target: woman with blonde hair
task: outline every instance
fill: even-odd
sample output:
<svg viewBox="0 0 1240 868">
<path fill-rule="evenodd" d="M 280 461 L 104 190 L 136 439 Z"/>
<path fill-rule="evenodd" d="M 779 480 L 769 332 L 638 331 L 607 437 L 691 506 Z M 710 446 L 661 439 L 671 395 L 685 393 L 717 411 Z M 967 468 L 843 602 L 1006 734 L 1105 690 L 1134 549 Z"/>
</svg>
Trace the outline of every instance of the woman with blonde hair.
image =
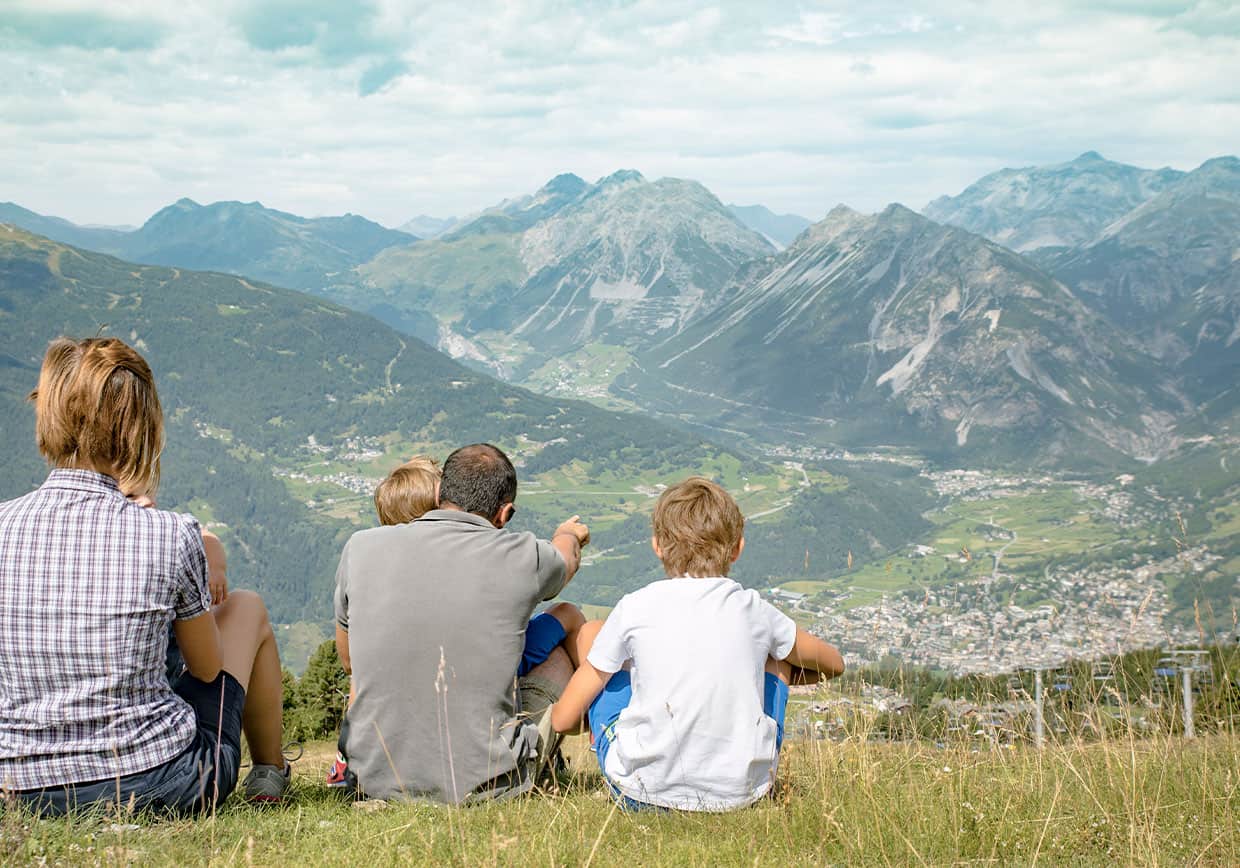
<svg viewBox="0 0 1240 868">
<path fill-rule="evenodd" d="M 162 411 L 151 371 L 143 357 L 119 339 L 58 339 L 50 343 L 34 393 L 37 446 L 53 468 L 43 486 L 0 507 L 0 788 L 21 802 L 53 815 L 95 804 L 116 804 L 173 813 L 208 810 L 236 787 L 243 730 L 255 763 L 242 788 L 250 798 L 279 802 L 288 787 L 290 770 L 282 755 L 282 671 L 265 604 L 254 592 L 234 591 L 213 608 L 201 531 L 194 517 L 141 506 L 131 498 L 153 498 L 158 485 L 164 434 Z M 170 623 L 187 670 L 173 685 L 164 673 Z"/>
</svg>

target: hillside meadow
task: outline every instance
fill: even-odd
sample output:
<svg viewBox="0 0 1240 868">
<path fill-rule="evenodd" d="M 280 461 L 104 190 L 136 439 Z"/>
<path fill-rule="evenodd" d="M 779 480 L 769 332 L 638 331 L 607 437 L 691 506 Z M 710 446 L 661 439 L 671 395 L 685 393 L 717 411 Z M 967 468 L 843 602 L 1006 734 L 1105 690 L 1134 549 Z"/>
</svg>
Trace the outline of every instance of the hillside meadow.
<svg viewBox="0 0 1240 868">
<path fill-rule="evenodd" d="M 613 805 L 581 739 L 569 743 L 571 775 L 560 792 L 460 810 L 424 805 L 354 807 L 321 784 L 334 747 L 326 742 L 309 745 L 297 767 L 296 795 L 284 809 L 257 809 L 231 799 L 215 816 L 191 822 L 114 814 L 41 821 L 11 808 L 0 819 L 0 863 L 19 865 L 94 864 L 208 865 L 497 864 L 594 865 L 1041 864 L 1240 865 L 1240 739 L 1228 732 L 1190 741 L 1168 736 L 992 750 L 870 743 L 858 735 L 842 742 L 800 741 L 786 746 L 777 794 L 750 809 L 725 815 L 624 813 Z"/>
</svg>

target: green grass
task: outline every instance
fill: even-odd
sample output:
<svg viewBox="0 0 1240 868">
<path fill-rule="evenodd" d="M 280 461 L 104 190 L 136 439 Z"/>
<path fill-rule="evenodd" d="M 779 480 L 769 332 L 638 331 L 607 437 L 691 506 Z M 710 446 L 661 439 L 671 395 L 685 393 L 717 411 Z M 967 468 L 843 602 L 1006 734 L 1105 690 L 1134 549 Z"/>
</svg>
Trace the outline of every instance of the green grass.
<svg viewBox="0 0 1240 868">
<path fill-rule="evenodd" d="M 1240 863 L 1240 794 L 1240 742 L 1231 734 L 1190 741 L 1166 738 L 974 752 L 865 742 L 797 742 L 786 746 L 776 795 L 751 808 L 723 815 L 623 813 L 610 802 L 589 755 L 578 750 L 573 765 L 580 766 L 566 792 L 462 809 L 403 804 L 365 812 L 340 801 L 320 783 L 332 747 L 317 744 L 299 764 L 297 794 L 285 808 L 259 810 L 230 799 L 215 816 L 189 822 L 111 814 L 42 821 L 10 808 L 0 820 L 0 862 L 7 864 L 295 865 L 514 864 L 595 865 L 1045 864 L 1098 865 L 1227 865 Z"/>
</svg>

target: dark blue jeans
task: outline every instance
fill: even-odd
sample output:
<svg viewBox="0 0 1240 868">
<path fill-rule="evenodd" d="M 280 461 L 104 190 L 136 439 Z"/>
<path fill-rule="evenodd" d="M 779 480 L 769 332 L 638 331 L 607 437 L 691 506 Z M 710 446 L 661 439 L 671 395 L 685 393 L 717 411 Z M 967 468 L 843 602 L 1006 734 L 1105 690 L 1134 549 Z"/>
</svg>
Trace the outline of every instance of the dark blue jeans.
<svg viewBox="0 0 1240 868">
<path fill-rule="evenodd" d="M 190 704 L 197 716 L 197 731 L 189 746 L 180 754 L 163 765 L 141 772 L 104 780 L 14 793 L 19 802 L 44 815 L 58 816 L 95 806 L 132 805 L 136 810 L 178 815 L 204 812 L 225 799 L 236 786 L 240 766 L 242 717 L 246 692 L 232 675 L 222 671 L 211 684 L 201 681 L 185 672 L 174 685 L 174 691 Z"/>
</svg>

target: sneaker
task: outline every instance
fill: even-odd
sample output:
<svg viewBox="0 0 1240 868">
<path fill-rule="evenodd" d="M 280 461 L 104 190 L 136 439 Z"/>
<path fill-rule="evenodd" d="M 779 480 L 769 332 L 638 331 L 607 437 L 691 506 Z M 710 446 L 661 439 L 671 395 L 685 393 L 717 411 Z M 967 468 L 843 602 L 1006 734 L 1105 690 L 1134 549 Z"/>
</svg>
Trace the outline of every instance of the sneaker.
<svg viewBox="0 0 1240 868">
<path fill-rule="evenodd" d="M 341 755 L 337 753 L 337 757 L 326 777 L 326 783 L 328 787 L 339 788 L 345 787 L 349 785 L 347 760 Z"/>
<path fill-rule="evenodd" d="M 277 803 L 282 801 L 291 783 L 291 764 L 286 762 L 282 769 L 272 765 L 255 764 L 245 779 L 243 785 L 244 798 L 254 802 Z"/>
</svg>

